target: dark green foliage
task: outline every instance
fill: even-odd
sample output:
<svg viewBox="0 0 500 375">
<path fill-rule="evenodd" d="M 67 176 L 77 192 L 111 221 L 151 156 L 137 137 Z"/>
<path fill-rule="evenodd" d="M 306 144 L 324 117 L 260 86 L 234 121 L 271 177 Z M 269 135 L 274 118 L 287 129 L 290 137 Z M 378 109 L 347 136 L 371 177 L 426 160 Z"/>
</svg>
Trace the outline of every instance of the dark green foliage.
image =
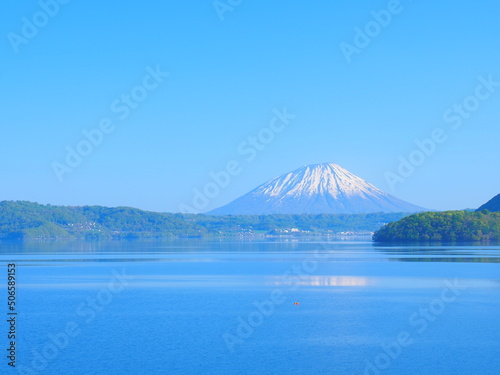
<svg viewBox="0 0 500 375">
<path fill-rule="evenodd" d="M 500 194 L 499 194 L 493 198 L 489 201 L 477 209 L 477 211 L 490 210 L 488 211 L 495 212 L 499 212 L 500 210 Z"/>
<path fill-rule="evenodd" d="M 390 223 L 384 226 L 374 234 L 373 240 L 379 242 L 445 242 L 468 241 L 477 241 L 500 240 L 500 213 L 493 213 L 485 210 L 480 212 L 460 211 L 430 212 L 426 212 L 412 215 L 395 222 Z"/>
<path fill-rule="evenodd" d="M 200 237 L 246 235 L 284 234 L 303 235 L 333 234 L 344 231 L 361 232 L 370 232 L 376 230 L 385 223 L 397 220 L 407 215 L 403 213 L 344 215 L 268 215 L 216 216 L 149 212 L 127 207 L 110 208 L 98 206 L 73 207 L 44 205 L 22 201 L 2 201 L 0 205 L 0 239 L 57 238 L 83 238 L 87 239 L 185 237 Z M 298 231 L 290 232 L 295 227 Z"/>
</svg>

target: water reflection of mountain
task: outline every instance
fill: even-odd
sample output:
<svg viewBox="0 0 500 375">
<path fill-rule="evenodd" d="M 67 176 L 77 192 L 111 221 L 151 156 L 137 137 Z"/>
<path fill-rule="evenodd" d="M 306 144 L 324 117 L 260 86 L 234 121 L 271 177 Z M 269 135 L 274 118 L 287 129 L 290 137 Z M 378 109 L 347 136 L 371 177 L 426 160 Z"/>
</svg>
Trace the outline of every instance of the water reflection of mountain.
<svg viewBox="0 0 500 375">
<path fill-rule="evenodd" d="M 313 275 L 309 276 L 301 276 L 300 279 L 295 278 L 291 278 L 289 281 L 285 280 L 275 281 L 273 285 L 290 286 L 350 286 L 348 287 L 354 286 L 358 287 L 363 286 L 368 286 L 370 282 L 368 277 L 358 276 L 328 276 Z"/>
</svg>

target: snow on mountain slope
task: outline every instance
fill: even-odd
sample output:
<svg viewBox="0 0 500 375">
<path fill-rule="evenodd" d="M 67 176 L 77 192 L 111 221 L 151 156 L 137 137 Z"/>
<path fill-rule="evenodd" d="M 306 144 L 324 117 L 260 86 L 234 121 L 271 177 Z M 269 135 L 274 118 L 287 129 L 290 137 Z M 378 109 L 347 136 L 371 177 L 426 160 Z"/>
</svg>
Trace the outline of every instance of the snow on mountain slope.
<svg viewBox="0 0 500 375">
<path fill-rule="evenodd" d="M 308 165 L 270 180 L 248 193 L 226 205 L 211 211 L 207 214 L 221 215 L 226 214 L 314 214 L 327 213 L 331 214 L 348 213 L 403 212 L 414 212 L 423 211 L 424 209 L 401 200 L 382 191 L 366 181 L 335 164 L 322 164 Z"/>
</svg>

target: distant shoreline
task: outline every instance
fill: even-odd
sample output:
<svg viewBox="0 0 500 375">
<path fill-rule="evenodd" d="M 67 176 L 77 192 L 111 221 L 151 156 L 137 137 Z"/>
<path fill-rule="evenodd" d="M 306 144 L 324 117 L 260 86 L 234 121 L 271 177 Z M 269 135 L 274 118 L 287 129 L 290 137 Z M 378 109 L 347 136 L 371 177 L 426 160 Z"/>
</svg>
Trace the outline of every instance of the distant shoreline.
<svg viewBox="0 0 500 375">
<path fill-rule="evenodd" d="M 339 237 L 354 236 L 369 236 L 385 224 L 401 219 L 410 214 L 404 213 L 338 214 L 262 215 L 221 215 L 215 216 L 199 214 L 160 213 L 125 207 L 110 208 L 98 206 L 73 207 L 45 205 L 23 201 L 1 201 L 0 206 L 0 239 L 8 240 L 47 239 L 59 239 L 63 240 L 80 239 L 92 240 L 105 239 L 168 238 L 267 238 Z"/>
</svg>

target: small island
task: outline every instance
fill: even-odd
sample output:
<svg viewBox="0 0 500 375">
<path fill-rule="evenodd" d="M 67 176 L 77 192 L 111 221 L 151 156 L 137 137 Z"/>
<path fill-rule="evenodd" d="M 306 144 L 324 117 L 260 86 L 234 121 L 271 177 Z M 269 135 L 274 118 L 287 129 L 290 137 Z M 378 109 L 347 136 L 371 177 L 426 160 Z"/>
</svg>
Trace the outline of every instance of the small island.
<svg viewBox="0 0 500 375">
<path fill-rule="evenodd" d="M 477 241 L 496 241 L 500 240 L 500 212 L 492 212 L 485 209 L 480 211 L 469 211 L 465 210 L 459 211 L 429 212 L 420 213 L 408 216 L 403 218 L 398 221 L 386 224 L 373 235 L 374 242 L 466 242 Z"/>
</svg>

